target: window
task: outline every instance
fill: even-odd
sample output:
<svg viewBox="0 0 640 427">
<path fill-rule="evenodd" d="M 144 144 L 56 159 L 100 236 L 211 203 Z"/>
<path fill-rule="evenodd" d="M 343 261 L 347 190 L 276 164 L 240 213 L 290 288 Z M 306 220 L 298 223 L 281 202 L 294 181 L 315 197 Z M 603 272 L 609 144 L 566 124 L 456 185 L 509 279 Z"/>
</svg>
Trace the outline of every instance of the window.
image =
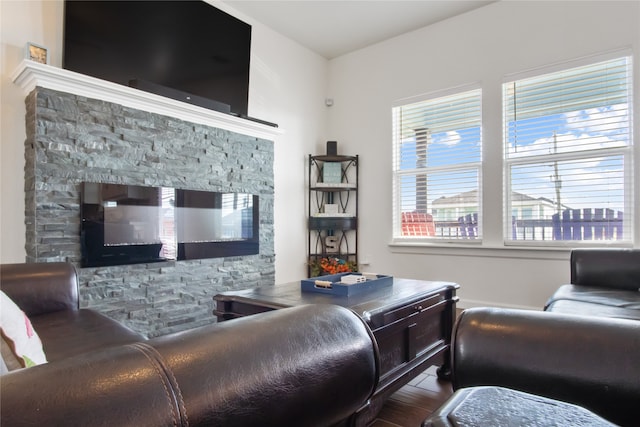
<svg viewBox="0 0 640 427">
<path fill-rule="evenodd" d="M 503 85 L 504 155 L 506 190 L 504 212 L 511 215 L 504 220 L 506 243 L 540 242 L 561 241 L 632 241 L 632 213 L 631 61 L 631 57 L 623 57 L 556 72 L 507 82 Z"/>
<path fill-rule="evenodd" d="M 481 89 L 473 89 L 455 93 L 441 94 L 393 107 L 393 143 L 394 215 L 394 238 L 452 240 L 481 238 L 481 196 L 480 192 L 481 170 Z"/>
</svg>

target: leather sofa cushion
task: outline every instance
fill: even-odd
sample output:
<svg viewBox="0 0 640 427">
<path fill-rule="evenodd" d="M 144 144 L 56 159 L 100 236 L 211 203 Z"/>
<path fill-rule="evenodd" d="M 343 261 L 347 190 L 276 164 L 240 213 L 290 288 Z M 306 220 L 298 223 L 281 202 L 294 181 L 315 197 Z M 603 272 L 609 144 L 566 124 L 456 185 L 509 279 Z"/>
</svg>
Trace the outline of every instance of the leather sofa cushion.
<svg viewBox="0 0 640 427">
<path fill-rule="evenodd" d="M 50 362 L 115 345 L 121 345 L 144 340 L 146 338 L 114 320 L 91 309 L 82 309 L 80 310 L 64 310 L 30 317 L 31 321 L 35 330 L 37 330 L 43 345 L 46 356 Z"/>
<path fill-rule="evenodd" d="M 547 307 L 546 311 L 568 314 L 581 315 L 586 315 L 598 317 L 602 317 L 637 320 L 640 320 L 640 310 L 632 309 L 581 301 L 561 300 L 557 300 L 550 303 Z"/>
<path fill-rule="evenodd" d="M 633 290 L 627 290 L 597 287 L 573 285 L 564 285 L 559 288 L 547 302 L 545 306 L 545 311 L 570 314 L 638 320 L 640 320 L 640 292 Z"/>
<path fill-rule="evenodd" d="M 640 292 L 636 290 L 631 290 L 611 289 L 598 287 L 571 285 L 563 285 L 557 290 L 549 300 L 545 308 L 555 301 L 564 300 L 585 302 L 635 310 L 640 310 Z"/>
</svg>

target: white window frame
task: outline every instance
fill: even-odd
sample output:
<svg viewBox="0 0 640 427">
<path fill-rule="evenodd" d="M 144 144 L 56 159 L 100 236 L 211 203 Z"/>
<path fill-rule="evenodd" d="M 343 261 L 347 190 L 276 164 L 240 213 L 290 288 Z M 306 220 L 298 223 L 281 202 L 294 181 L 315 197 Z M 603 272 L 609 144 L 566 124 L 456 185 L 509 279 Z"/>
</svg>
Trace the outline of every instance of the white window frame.
<svg viewBox="0 0 640 427">
<path fill-rule="evenodd" d="M 593 149 L 568 153 L 561 153 L 541 155 L 519 158 L 510 158 L 507 154 L 508 137 L 506 129 L 508 125 L 503 95 L 502 121 L 503 137 L 502 141 L 504 189 L 503 198 L 503 237 L 505 246 L 546 247 L 546 248 L 561 247 L 590 246 L 628 246 L 633 243 L 635 234 L 634 227 L 635 222 L 634 199 L 635 190 L 633 178 L 634 174 L 633 105 L 633 75 L 627 77 L 629 83 L 628 98 L 629 136 L 629 144 L 623 147 Z M 620 240 L 526 240 L 512 239 L 511 210 L 515 208 L 511 204 L 511 177 L 510 172 L 513 166 L 518 165 L 547 163 L 551 161 L 578 160 L 597 157 L 599 153 L 607 156 L 620 155 L 624 158 L 623 166 L 624 170 L 624 224 L 625 229 L 624 238 Z M 623 57 L 627 57 L 630 63 L 629 73 L 633 74 L 633 55 L 627 51 L 618 51 L 605 54 L 567 62 L 522 73 L 506 76 L 503 81 L 503 85 L 511 82 L 598 63 Z"/>
<path fill-rule="evenodd" d="M 482 243 L 483 229 L 482 221 L 483 203 L 482 185 L 483 163 L 482 158 L 484 154 L 482 146 L 483 142 L 482 124 L 483 120 L 482 111 L 482 88 L 479 83 L 475 83 L 400 100 L 393 103 L 392 108 L 393 131 L 392 144 L 392 170 L 393 180 L 392 184 L 393 192 L 392 202 L 393 216 L 393 229 L 392 242 L 400 244 L 406 243 L 417 244 L 434 244 L 453 243 L 469 245 L 478 245 Z M 400 145 L 397 140 L 400 131 L 396 128 L 398 119 L 393 112 L 398 107 L 459 94 L 473 91 L 477 91 L 480 98 L 480 159 L 476 162 L 463 163 L 455 165 L 431 167 L 424 167 L 425 173 L 449 172 L 460 170 L 475 170 L 478 178 L 477 188 L 478 198 L 478 212 L 477 237 L 472 239 L 455 238 L 451 239 L 440 237 L 416 237 L 402 236 L 401 210 L 402 206 L 402 198 L 400 176 L 415 176 L 417 169 L 401 170 L 397 167 L 400 161 Z"/>
</svg>

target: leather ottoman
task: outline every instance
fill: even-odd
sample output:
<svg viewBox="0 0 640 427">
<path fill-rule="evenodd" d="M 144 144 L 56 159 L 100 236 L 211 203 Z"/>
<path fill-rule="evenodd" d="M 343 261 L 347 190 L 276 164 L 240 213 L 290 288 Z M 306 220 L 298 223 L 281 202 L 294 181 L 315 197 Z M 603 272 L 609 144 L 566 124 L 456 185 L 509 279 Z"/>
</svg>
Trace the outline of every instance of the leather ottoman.
<svg viewBox="0 0 640 427">
<path fill-rule="evenodd" d="M 526 426 L 570 426 L 611 427 L 615 425 L 579 406 L 506 388 L 489 386 L 458 389 L 452 397 L 427 419 L 423 422 L 422 427 L 440 427 L 511 426 L 515 427 Z"/>
</svg>

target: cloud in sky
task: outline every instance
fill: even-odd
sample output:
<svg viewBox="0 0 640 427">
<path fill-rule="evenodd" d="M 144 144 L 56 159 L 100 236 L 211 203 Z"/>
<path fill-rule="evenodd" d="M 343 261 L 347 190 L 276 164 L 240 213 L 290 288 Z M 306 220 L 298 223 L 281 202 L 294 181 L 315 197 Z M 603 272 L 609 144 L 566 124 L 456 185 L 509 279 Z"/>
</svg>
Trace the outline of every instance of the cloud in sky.
<svg viewBox="0 0 640 427">
<path fill-rule="evenodd" d="M 440 137 L 434 138 L 434 143 L 438 143 L 450 146 L 456 145 L 460 142 L 462 138 L 460 134 L 456 131 L 449 131 L 445 133 L 443 137 Z"/>
<path fill-rule="evenodd" d="M 555 126 L 548 129 L 551 135 L 536 139 L 531 143 L 518 143 L 516 147 L 511 141 L 506 150 L 510 158 L 517 158 L 558 153 L 569 153 L 587 150 L 593 150 L 605 148 L 620 148 L 626 146 L 629 140 L 629 113 L 628 104 L 615 104 L 617 105 L 606 106 L 565 113 L 559 116 L 560 121 Z M 541 123 L 553 123 L 553 121 L 540 117 Z M 557 132 L 554 138 L 552 133 L 554 127 Z"/>
<path fill-rule="evenodd" d="M 553 136 L 538 139 L 531 144 L 525 145 L 518 145 L 516 150 L 512 144 L 509 145 L 509 158 L 519 158 L 540 155 L 545 155 L 557 153 L 568 153 L 607 148 L 625 147 L 626 142 L 621 140 L 613 139 L 608 136 L 584 133 L 579 135 L 568 133 L 564 133 L 555 135 L 555 144 Z"/>
<path fill-rule="evenodd" d="M 626 137 L 624 130 L 626 128 L 625 123 L 629 123 L 629 109 L 627 104 L 617 104 L 614 105 L 588 109 L 564 114 L 564 118 L 566 121 L 566 128 L 580 133 L 584 133 L 600 135 L 609 135 L 617 139 L 621 137 Z M 621 126 L 624 128 L 621 133 Z"/>
</svg>

